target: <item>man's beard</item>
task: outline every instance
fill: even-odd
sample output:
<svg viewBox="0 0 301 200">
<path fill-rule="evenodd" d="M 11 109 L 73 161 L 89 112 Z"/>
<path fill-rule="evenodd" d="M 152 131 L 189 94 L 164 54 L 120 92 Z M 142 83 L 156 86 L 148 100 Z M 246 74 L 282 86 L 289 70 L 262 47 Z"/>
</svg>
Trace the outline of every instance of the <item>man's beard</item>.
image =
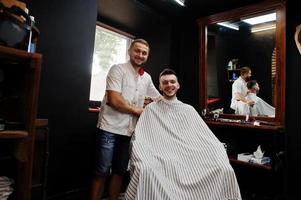
<svg viewBox="0 0 301 200">
<path fill-rule="evenodd" d="M 250 79 L 251 81 L 251 77 L 246 77 L 245 80 L 247 83 Z"/>
<path fill-rule="evenodd" d="M 139 64 L 134 61 L 135 60 L 130 59 L 131 64 L 136 67 L 143 67 L 143 64 L 146 62 L 143 62 Z"/>
<path fill-rule="evenodd" d="M 166 98 L 171 99 L 175 97 L 177 92 L 175 91 L 174 93 L 170 94 L 168 92 L 164 92 L 163 90 L 163 94 Z"/>
</svg>

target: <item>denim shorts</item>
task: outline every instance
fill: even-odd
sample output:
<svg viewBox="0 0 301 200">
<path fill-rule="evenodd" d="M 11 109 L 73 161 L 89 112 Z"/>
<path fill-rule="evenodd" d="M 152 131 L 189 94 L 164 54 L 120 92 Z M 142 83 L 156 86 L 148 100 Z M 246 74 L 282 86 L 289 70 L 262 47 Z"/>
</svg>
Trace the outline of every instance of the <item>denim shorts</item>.
<svg viewBox="0 0 301 200">
<path fill-rule="evenodd" d="M 125 136 L 120 135 L 105 131 L 105 130 L 98 129 L 96 135 L 96 167 L 95 172 L 97 175 L 104 176 L 108 175 L 112 169 L 112 173 L 121 175 L 125 173 L 128 169 L 129 157 L 129 146 L 131 137 Z"/>
</svg>

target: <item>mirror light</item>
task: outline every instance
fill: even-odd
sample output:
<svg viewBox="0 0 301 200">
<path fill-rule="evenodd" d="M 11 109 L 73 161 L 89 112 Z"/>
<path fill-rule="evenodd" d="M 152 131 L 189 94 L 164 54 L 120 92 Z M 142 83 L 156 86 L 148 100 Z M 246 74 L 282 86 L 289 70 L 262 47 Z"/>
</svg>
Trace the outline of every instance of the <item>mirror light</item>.
<svg viewBox="0 0 301 200">
<path fill-rule="evenodd" d="M 219 22 L 221 23 L 216 23 L 222 26 L 236 30 L 239 30 L 239 27 L 236 25 L 225 22 Z"/>
<path fill-rule="evenodd" d="M 256 27 L 252 27 L 251 30 L 252 33 L 263 31 L 268 30 L 275 29 L 276 28 L 276 24 L 270 24 L 272 25 L 268 25 Z"/>
<path fill-rule="evenodd" d="M 249 24 L 253 25 L 267 22 L 274 21 L 276 20 L 276 14 L 275 12 L 273 13 L 268 14 L 255 17 L 249 18 L 245 18 L 241 20 Z"/>
<path fill-rule="evenodd" d="M 182 6 L 185 6 L 184 3 L 185 0 L 173 0 Z"/>
</svg>

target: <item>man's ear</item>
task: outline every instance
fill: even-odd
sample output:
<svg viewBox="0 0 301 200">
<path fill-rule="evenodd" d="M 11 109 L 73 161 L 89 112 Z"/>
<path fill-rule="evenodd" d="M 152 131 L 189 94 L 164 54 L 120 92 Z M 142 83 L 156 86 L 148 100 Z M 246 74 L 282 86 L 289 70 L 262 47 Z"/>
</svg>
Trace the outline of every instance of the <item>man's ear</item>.
<svg viewBox="0 0 301 200">
<path fill-rule="evenodd" d="M 178 83 L 177 85 L 177 89 L 180 89 L 180 84 Z"/>
<path fill-rule="evenodd" d="M 162 91 L 161 84 L 159 84 L 159 90 Z"/>
</svg>

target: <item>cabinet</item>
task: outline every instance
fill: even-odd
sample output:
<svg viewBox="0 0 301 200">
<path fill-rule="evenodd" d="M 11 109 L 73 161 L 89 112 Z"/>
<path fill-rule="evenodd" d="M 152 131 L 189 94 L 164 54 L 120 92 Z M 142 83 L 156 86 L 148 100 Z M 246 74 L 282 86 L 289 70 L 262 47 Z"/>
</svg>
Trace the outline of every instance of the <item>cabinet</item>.
<svg viewBox="0 0 301 200">
<path fill-rule="evenodd" d="M 283 188 L 284 188 L 284 148 L 285 138 L 284 140 L 285 133 L 282 126 L 267 124 L 265 125 L 255 126 L 251 124 L 243 124 L 235 122 L 230 122 L 228 118 L 226 123 L 223 119 L 217 120 L 209 119 L 205 119 L 205 121 L 210 128 L 221 141 L 227 144 L 227 151 L 229 158 L 231 164 L 236 173 L 241 190 L 243 198 L 248 199 L 281 199 L 284 194 Z M 256 149 L 259 144 L 265 153 L 264 155 L 271 158 L 271 164 L 257 164 L 241 161 L 237 159 L 237 153 L 253 153 Z"/>
<path fill-rule="evenodd" d="M 42 55 L 37 53 L 29 53 L 23 50 L 0 46 L 0 118 L 5 119 L 5 129 L 0 131 L 0 144 L 8 143 L 12 146 L 9 153 L 14 161 L 12 162 L 14 166 L 9 167 L 15 171 L 7 173 L 11 173 L 15 181 L 14 192 L 11 199 L 24 200 L 30 200 L 31 196 L 32 175 L 33 159 L 35 131 L 36 131 L 35 125 L 39 87 L 40 73 L 41 69 Z M 5 171 L 0 171 L 0 175 L 7 175 Z M 3 159 L 1 162 L 5 163 L 7 159 Z"/>
<path fill-rule="evenodd" d="M 47 176 L 47 172 L 49 153 L 49 134 L 48 119 L 36 119 L 36 128 L 35 137 L 33 165 L 32 184 L 31 200 L 46 200 L 46 190 Z"/>
</svg>

